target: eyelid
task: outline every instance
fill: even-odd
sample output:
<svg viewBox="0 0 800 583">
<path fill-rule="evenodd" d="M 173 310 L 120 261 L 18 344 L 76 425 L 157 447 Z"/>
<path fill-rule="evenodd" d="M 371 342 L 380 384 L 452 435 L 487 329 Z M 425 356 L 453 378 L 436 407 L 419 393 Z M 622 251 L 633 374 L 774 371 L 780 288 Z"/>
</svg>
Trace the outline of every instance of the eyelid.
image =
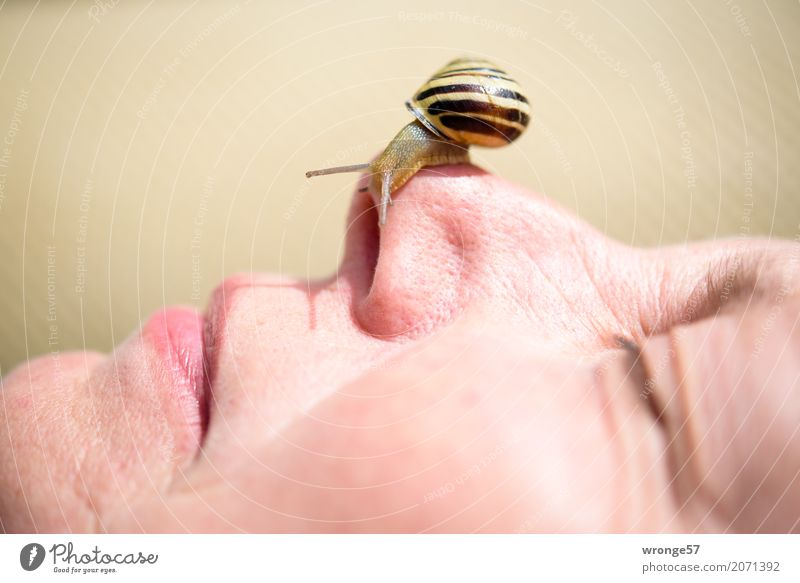
<svg viewBox="0 0 800 583">
<path fill-rule="evenodd" d="M 627 373 L 633 384 L 639 391 L 640 400 L 644 400 L 647 404 L 654 419 L 660 423 L 662 422 L 663 413 L 663 409 L 658 401 L 656 388 L 654 380 L 650 373 L 642 352 L 642 348 L 631 339 L 621 336 L 616 336 L 615 341 L 618 347 L 625 351 L 627 355 Z"/>
</svg>

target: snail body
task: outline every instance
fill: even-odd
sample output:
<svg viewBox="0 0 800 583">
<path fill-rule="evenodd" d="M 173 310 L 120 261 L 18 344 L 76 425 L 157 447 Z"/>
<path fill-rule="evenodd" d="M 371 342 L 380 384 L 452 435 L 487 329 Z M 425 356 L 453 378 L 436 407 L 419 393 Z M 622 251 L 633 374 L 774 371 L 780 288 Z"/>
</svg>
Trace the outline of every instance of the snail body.
<svg viewBox="0 0 800 583">
<path fill-rule="evenodd" d="M 371 176 L 368 188 L 379 201 L 379 225 L 385 225 L 389 205 L 393 203 L 390 195 L 401 187 L 422 167 L 469 162 L 469 145 L 497 147 L 506 145 L 520 136 L 529 123 L 530 115 L 529 103 L 518 84 L 504 71 L 487 61 L 476 59 L 456 59 L 435 73 L 405 104 L 416 119 L 404 127 L 373 162 L 306 172 L 306 177 L 346 172 L 370 170 Z"/>
</svg>

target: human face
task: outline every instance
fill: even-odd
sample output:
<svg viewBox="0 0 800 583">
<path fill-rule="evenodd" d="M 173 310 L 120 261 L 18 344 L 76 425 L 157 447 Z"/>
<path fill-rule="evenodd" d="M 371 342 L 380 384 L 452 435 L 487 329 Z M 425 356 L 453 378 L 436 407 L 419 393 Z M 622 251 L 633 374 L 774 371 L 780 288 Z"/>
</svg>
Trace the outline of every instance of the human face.
<svg viewBox="0 0 800 583">
<path fill-rule="evenodd" d="M 657 411 L 641 394 L 641 376 L 624 348 L 679 323 L 690 324 L 720 307 L 708 294 L 698 294 L 698 282 L 707 281 L 710 267 L 736 251 L 725 245 L 685 251 L 639 251 L 614 243 L 551 202 L 468 165 L 424 170 L 397 195 L 386 225 L 379 230 L 373 202 L 363 193 L 355 196 L 349 218 L 344 259 L 333 277 L 313 283 L 251 273 L 229 277 L 215 290 L 203 315 L 186 308 L 167 308 L 152 317 L 109 355 L 86 352 L 45 356 L 25 364 L 4 378 L 0 410 L 0 518 L 5 531 L 262 531 L 266 532 L 415 531 L 658 531 L 704 528 L 709 525 L 682 512 L 668 455 L 670 443 L 656 423 Z M 667 349 L 644 351 L 656 363 Z M 754 243 L 752 258 L 764 251 Z"/>
</svg>

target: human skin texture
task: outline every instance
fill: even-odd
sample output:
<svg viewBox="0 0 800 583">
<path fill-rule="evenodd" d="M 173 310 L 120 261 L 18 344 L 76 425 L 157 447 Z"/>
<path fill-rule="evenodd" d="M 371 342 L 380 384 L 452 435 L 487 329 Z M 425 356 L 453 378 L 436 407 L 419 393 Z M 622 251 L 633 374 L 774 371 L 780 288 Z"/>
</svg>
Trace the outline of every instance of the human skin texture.
<svg viewBox="0 0 800 583">
<path fill-rule="evenodd" d="M 379 230 L 374 203 L 365 192 L 354 194 L 342 264 L 331 278 L 310 283 L 250 272 L 229 278 L 216 289 L 203 316 L 181 307 L 160 312 L 108 356 L 90 352 L 44 356 L 22 365 L 3 379 L 0 397 L 0 526 L 6 532 L 240 532 L 787 532 L 800 530 L 800 244 L 788 241 L 737 239 L 654 249 L 636 249 L 614 242 L 549 200 L 466 164 L 423 170 L 395 195 L 386 225 Z"/>
</svg>

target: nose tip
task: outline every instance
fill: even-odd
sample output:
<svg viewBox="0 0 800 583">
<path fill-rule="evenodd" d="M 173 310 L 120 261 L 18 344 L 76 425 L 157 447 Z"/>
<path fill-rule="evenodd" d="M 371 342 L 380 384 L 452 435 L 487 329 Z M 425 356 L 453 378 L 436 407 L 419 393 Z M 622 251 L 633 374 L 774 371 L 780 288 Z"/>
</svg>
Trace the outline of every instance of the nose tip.
<svg viewBox="0 0 800 583">
<path fill-rule="evenodd" d="M 365 287 L 365 295 L 356 303 L 355 313 L 363 328 L 372 334 L 381 337 L 413 337 L 425 334 L 451 319 L 463 306 L 470 282 L 474 279 L 476 262 L 481 262 L 481 232 L 484 222 L 480 207 L 486 197 L 491 176 L 472 165 L 425 168 L 394 194 L 394 203 L 388 214 L 387 222 L 379 231 L 375 223 L 376 213 L 364 210 L 380 202 L 356 198 L 351 215 L 361 212 L 358 221 L 371 220 L 373 227 L 363 224 L 348 238 L 348 253 L 350 257 L 363 251 L 374 256 L 371 280 Z"/>
</svg>

